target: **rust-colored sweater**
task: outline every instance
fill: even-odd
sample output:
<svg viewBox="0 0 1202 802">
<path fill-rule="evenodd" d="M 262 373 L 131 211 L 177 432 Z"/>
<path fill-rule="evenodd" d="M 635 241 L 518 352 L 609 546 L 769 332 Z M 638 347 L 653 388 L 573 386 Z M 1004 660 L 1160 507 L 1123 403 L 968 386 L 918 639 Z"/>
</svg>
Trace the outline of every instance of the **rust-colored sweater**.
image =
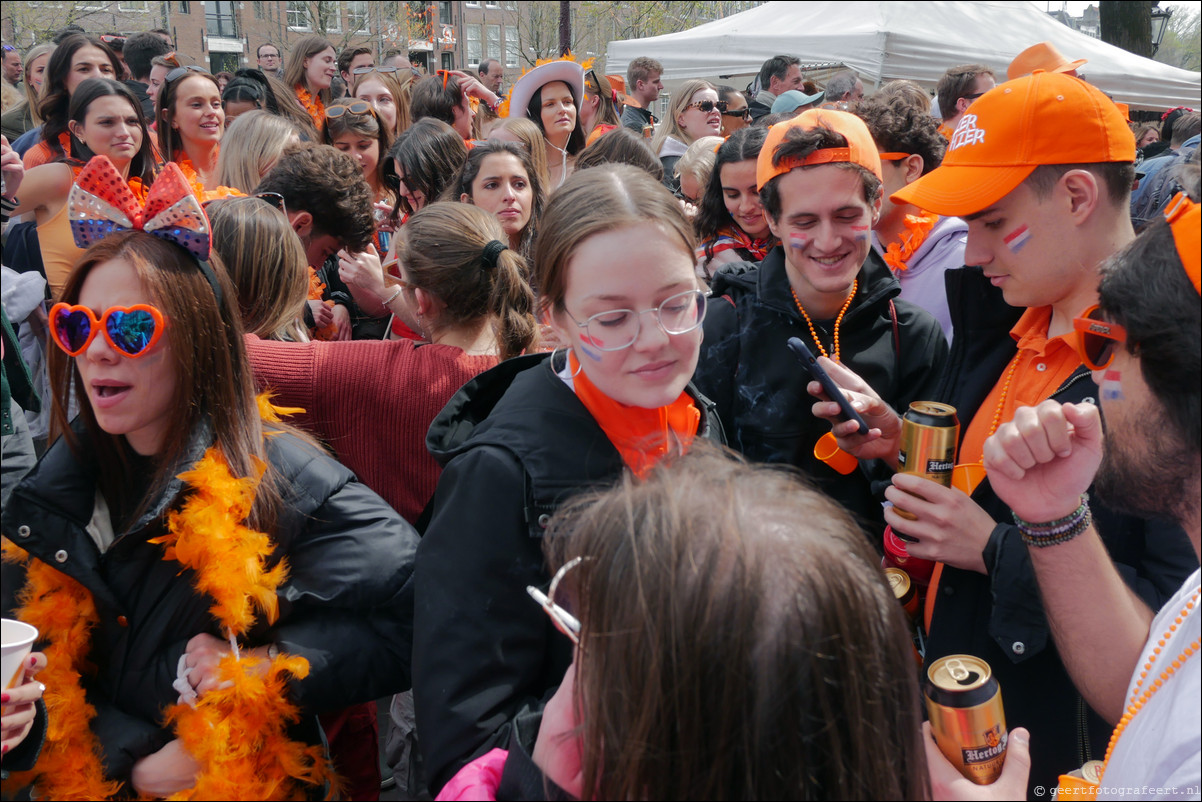
<svg viewBox="0 0 1202 802">
<path fill-rule="evenodd" d="M 469 356 L 456 347 L 397 340 L 291 343 L 263 340 L 247 334 L 246 341 L 258 388 L 272 390 L 276 405 L 302 408 L 306 411 L 288 420 L 312 433 L 332 448 L 337 458 L 411 523 L 415 522 L 435 490 L 441 469 L 425 448 L 425 437 L 430 424 L 460 386 L 499 362 L 496 356 Z"/>
</svg>

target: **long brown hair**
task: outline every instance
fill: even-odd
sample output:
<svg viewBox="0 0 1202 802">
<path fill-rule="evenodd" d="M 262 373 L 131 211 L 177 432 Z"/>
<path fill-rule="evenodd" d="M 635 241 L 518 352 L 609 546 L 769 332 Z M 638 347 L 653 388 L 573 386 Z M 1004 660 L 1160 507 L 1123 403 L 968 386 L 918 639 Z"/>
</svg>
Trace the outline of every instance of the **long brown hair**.
<svg viewBox="0 0 1202 802">
<path fill-rule="evenodd" d="M 308 90 L 305 61 L 328 49 L 336 49 L 325 37 L 316 34 L 303 37 L 297 41 L 289 55 L 285 67 L 283 78 L 284 83 L 294 92 L 297 86 Z M 331 93 L 329 88 L 320 91 L 319 95 L 323 104 L 328 104 L 331 99 Z"/>
<path fill-rule="evenodd" d="M 143 499 L 130 498 L 131 488 L 138 487 L 129 461 L 133 453 L 123 437 L 107 434 L 97 423 L 74 359 L 55 347 L 48 351 L 48 367 L 53 398 L 52 436 L 64 435 L 72 449 L 80 447 L 67 419 L 70 396 L 80 400 L 80 416 L 102 467 L 97 481 L 110 506 L 135 511 L 126 517 L 127 526 L 155 502 L 178 471 L 193 436 L 205 422 L 212 426 L 214 442 L 236 477 L 254 476 L 256 459 L 264 460 L 263 424 L 255 401 L 255 388 L 244 345 L 235 289 L 215 252 L 209 262 L 221 292 L 221 304 L 194 258 L 184 249 L 158 237 L 139 231 L 126 231 L 108 236 L 85 252 L 68 279 L 60 299 L 67 304 L 77 303 L 82 286 L 94 266 L 116 259 L 125 260 L 134 268 L 156 307 L 163 313 L 170 327 L 170 356 L 178 379 L 163 449 L 155 458 L 155 474 Z M 258 489 L 250 518 L 252 527 L 270 529 L 280 506 L 280 491 L 270 471 Z"/>
<path fill-rule="evenodd" d="M 581 627 L 574 702 L 580 713 L 584 799 L 924 799 L 929 797 L 916 669 L 904 617 L 864 536 L 849 514 L 798 476 L 777 467 L 748 465 L 735 455 L 698 444 L 673 465 L 659 465 L 644 482 L 627 475 L 610 491 L 573 499 L 556 518 L 544 543 L 553 571 L 575 556 L 585 560 L 566 574 L 558 600 L 572 599 Z"/>
<path fill-rule="evenodd" d="M 444 201 L 427 205 L 413 215 L 404 226 L 406 235 L 400 258 L 409 277 L 409 285 L 430 292 L 445 303 L 445 322 L 451 324 L 468 322 L 492 315 L 501 359 L 507 359 L 520 354 L 534 344 L 537 334 L 533 293 L 529 285 L 525 260 L 516 252 L 507 248 L 497 256 L 495 266 L 484 264 L 483 251 L 492 239 L 506 244 L 508 239 L 495 216 L 472 205 Z"/>
</svg>

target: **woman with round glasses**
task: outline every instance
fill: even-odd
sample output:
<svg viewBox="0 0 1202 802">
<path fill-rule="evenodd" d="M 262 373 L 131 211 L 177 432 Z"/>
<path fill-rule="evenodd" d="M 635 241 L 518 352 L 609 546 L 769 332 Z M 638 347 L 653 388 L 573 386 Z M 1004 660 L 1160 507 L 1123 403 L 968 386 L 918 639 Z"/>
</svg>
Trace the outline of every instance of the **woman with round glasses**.
<svg viewBox="0 0 1202 802">
<path fill-rule="evenodd" d="M 69 200 L 80 245 L 90 244 L 49 317 L 54 347 L 48 359 L 57 438 L 4 508 L 6 617 L 12 614 L 38 628 L 49 659 L 40 675 L 51 720 L 47 741 L 31 777 L 37 798 L 163 797 L 186 791 L 197 798 L 290 798 L 321 794 L 332 775 L 315 715 L 381 697 L 405 688 L 412 598 L 409 590 L 417 533 L 306 435 L 279 421 L 278 410 L 256 397 L 233 285 L 210 245 L 206 217 L 177 169 L 168 165 L 144 205 L 123 189 L 112 165 L 98 158 L 78 178 L 89 194 Z M 79 404 L 79 416 L 68 422 L 70 403 Z M 121 218 L 150 231 L 122 228 Z"/>
<path fill-rule="evenodd" d="M 706 303 L 693 274 L 693 233 L 675 198 L 645 172 L 629 166 L 605 166 L 574 175 L 552 197 L 543 216 L 535 256 L 541 308 L 564 349 L 505 361 L 460 389 L 430 427 L 426 445 L 445 469 L 430 507 L 430 522 L 420 547 L 414 653 L 417 724 L 431 790 L 438 790 L 464 763 L 507 740 L 514 720 L 522 710 L 539 708 L 571 662 L 571 650 L 525 593 L 526 585 L 544 586 L 549 578 L 540 545 L 551 515 L 570 497 L 589 488 L 610 486 L 628 472 L 640 477 L 660 461 L 685 453 L 697 438 L 721 438 L 720 427 L 688 383 L 696 365 Z"/>
<path fill-rule="evenodd" d="M 721 129 L 722 112 L 726 105 L 719 100 L 716 89 L 704 80 L 690 80 L 684 82 L 674 95 L 667 114 L 657 129 L 650 146 L 664 164 L 664 183 L 674 192 L 679 191 L 679 180 L 675 173 L 676 163 L 694 141 L 704 136 L 718 136 Z"/>
</svg>

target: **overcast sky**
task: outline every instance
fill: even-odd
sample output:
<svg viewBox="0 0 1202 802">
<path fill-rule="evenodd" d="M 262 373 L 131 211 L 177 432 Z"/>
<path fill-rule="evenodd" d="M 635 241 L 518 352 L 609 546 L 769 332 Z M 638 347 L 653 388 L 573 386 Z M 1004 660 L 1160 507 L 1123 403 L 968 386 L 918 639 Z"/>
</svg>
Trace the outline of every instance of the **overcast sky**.
<svg viewBox="0 0 1202 802">
<path fill-rule="evenodd" d="M 1070 1 L 1072 2 L 1047 2 L 1043 0 L 1030 0 L 1043 11 L 1054 11 L 1066 6 L 1071 16 L 1080 17 L 1085 8 L 1092 4 L 1096 5 L 1097 3 Z M 1166 0 L 1161 0 L 1160 6 L 1170 6 L 1175 7 L 1179 6 L 1190 7 L 1196 11 L 1202 8 L 1202 0 Z"/>
</svg>

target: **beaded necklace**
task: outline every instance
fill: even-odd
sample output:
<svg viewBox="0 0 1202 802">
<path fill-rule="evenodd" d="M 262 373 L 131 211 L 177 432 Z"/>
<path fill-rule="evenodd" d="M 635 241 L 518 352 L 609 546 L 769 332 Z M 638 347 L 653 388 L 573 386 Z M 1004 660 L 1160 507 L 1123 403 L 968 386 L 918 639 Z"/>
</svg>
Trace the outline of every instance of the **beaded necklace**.
<svg viewBox="0 0 1202 802">
<path fill-rule="evenodd" d="M 1012 380 L 1021 359 L 1022 352 L 1020 349 L 1011 360 L 1004 376 L 1003 385 L 996 410 L 993 416 L 989 432 L 986 439 L 996 433 L 1001 422 L 1001 418 L 1006 404 Z"/>
<path fill-rule="evenodd" d="M 1151 684 L 1146 690 L 1140 691 L 1151 672 L 1153 667 L 1170 637 L 1184 621 L 1197 604 L 1202 588 L 1194 590 L 1191 598 L 1160 638 L 1144 666 L 1133 690 L 1129 703 L 1112 735 L 1107 749 L 1103 770 L 1103 777 L 1119 738 L 1138 712 L 1143 709 L 1150 699 L 1190 657 L 1197 653 L 1202 646 L 1202 639 L 1194 639 Z"/>
<path fill-rule="evenodd" d="M 796 293 L 795 289 L 791 289 L 792 296 L 796 306 L 808 325 L 811 335 L 821 355 L 839 361 L 840 350 L 839 333 L 841 322 L 855 295 L 858 287 L 858 279 L 853 281 L 851 290 L 835 321 L 833 339 L 833 357 L 830 356 L 820 340 L 811 318 L 802 305 Z"/>
</svg>

